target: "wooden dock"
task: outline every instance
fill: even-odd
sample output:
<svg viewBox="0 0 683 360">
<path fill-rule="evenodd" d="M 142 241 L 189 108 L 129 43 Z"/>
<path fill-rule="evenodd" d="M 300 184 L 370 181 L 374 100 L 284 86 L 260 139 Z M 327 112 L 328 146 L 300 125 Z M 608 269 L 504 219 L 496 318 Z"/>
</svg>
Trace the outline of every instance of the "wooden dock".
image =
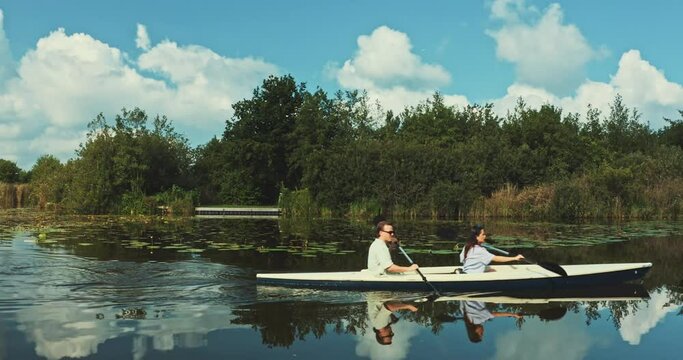
<svg viewBox="0 0 683 360">
<path fill-rule="evenodd" d="M 195 216 L 200 217 L 247 217 L 270 218 L 277 218 L 280 214 L 280 208 L 244 207 L 232 207 L 228 208 L 212 207 L 197 207 L 195 210 Z"/>
</svg>

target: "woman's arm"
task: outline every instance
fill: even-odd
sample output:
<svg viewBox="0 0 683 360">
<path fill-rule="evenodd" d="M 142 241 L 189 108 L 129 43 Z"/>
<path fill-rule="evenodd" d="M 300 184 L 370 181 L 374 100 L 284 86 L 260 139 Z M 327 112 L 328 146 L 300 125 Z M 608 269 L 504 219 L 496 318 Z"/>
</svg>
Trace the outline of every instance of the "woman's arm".
<svg viewBox="0 0 683 360">
<path fill-rule="evenodd" d="M 502 263 L 520 260 L 524 258 L 525 257 L 520 254 L 517 255 L 513 257 L 503 256 L 501 256 L 497 255 L 493 256 L 492 261 L 497 262 L 504 262 Z"/>
<path fill-rule="evenodd" d="M 523 315 L 519 313 L 503 312 L 492 312 L 491 314 L 495 317 L 513 317 L 518 319 L 523 317 Z"/>
</svg>

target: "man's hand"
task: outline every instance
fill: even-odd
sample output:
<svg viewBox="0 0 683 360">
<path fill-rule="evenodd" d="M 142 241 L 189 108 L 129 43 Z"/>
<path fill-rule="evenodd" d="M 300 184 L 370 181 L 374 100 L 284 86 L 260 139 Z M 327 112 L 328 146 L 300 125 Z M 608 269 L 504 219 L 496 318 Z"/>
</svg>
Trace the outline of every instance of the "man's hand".
<svg viewBox="0 0 683 360">
<path fill-rule="evenodd" d="M 409 271 L 415 271 L 420 267 L 417 264 L 413 264 L 409 266 Z"/>
</svg>

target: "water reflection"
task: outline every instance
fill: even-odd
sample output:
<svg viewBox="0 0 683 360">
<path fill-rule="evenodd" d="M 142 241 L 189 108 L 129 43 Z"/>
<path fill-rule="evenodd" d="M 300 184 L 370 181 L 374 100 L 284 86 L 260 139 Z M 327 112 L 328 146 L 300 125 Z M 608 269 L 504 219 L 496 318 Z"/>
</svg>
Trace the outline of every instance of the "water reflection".
<svg viewBox="0 0 683 360">
<path fill-rule="evenodd" d="M 331 291 L 255 286 L 254 273 L 265 271 L 321 271 L 357 269 L 364 264 L 373 229 L 362 224 L 323 220 L 314 226 L 268 220 L 137 221 L 71 218 L 36 229 L 17 225 L 18 220 L 0 221 L 0 359 L 65 358 L 294 358 L 360 358 L 385 359 L 450 357 L 475 358 L 576 359 L 580 358 L 641 357 L 673 358 L 681 344 L 676 337 L 683 329 L 683 268 L 680 264 L 682 234 L 672 222 L 661 236 L 587 246 L 524 249 L 527 254 L 561 263 L 625 262 L 651 260 L 655 265 L 642 287 L 592 290 L 587 294 L 449 294 L 434 301 L 420 301 L 425 294 Z M 462 223 L 400 223 L 401 234 L 410 241 L 415 260 L 426 266 L 450 264 L 455 261 L 454 243 Z M 502 241 L 521 232 L 525 227 L 488 225 Z M 468 321 L 484 329 L 480 342 L 470 342 Z M 556 235 L 544 234 L 548 242 Z M 597 234 L 611 231 L 600 227 Z"/>
</svg>

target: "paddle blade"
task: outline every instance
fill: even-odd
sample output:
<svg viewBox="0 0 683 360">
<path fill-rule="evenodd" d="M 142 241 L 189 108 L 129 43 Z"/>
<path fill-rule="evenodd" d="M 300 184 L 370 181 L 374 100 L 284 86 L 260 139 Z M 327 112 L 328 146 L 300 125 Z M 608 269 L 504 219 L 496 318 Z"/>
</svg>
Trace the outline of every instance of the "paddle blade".
<svg viewBox="0 0 683 360">
<path fill-rule="evenodd" d="M 568 276 L 567 272 L 559 265 L 555 263 L 546 262 L 542 261 L 544 262 L 538 262 L 537 264 L 545 269 L 555 273 L 564 277 Z"/>
</svg>

